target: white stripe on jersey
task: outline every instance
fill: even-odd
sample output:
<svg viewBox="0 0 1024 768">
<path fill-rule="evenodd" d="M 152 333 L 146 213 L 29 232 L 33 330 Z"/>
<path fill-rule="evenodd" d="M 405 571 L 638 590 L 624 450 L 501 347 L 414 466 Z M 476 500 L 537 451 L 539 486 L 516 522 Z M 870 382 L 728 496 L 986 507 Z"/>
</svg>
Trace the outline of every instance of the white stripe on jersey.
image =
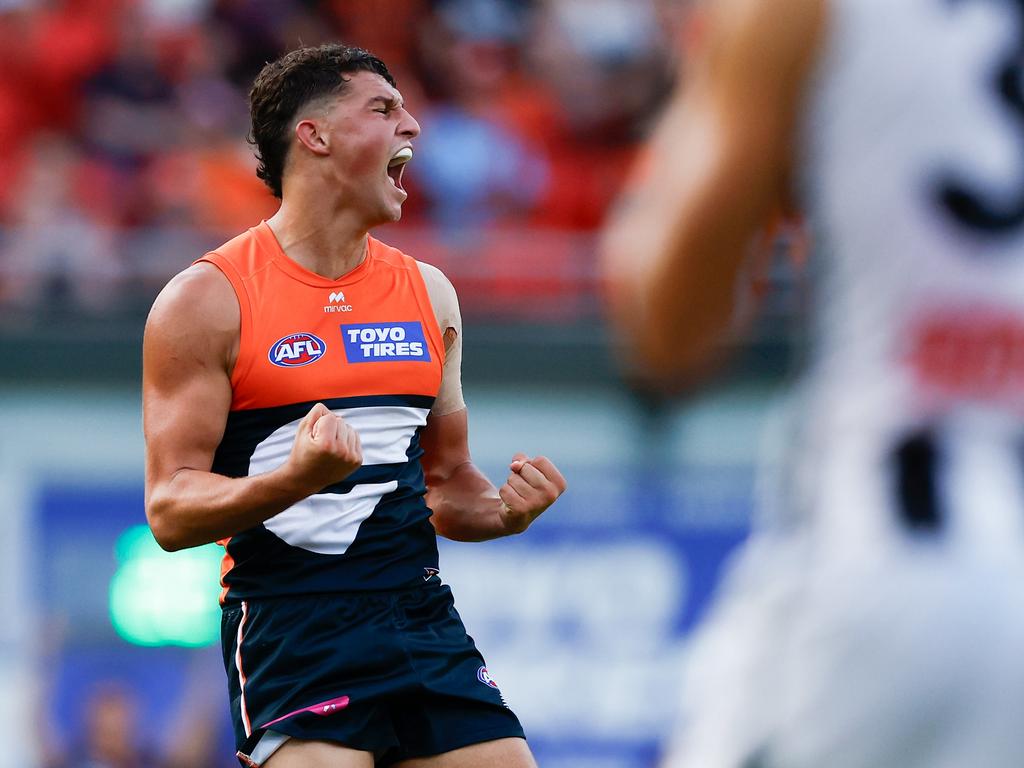
<svg viewBox="0 0 1024 768">
<path fill-rule="evenodd" d="M 335 409 L 331 412 L 340 416 L 358 432 L 361 442 L 364 466 L 404 463 L 407 458 L 406 453 L 416 429 L 425 425 L 429 409 L 404 406 L 372 406 L 360 408 Z M 279 428 L 259 444 L 254 451 L 249 463 L 249 475 L 268 472 L 282 465 L 289 456 L 300 419 Z"/>
<path fill-rule="evenodd" d="M 246 677 L 243 670 L 242 659 L 242 643 L 244 636 L 244 631 L 248 615 L 248 606 L 246 601 L 241 602 L 242 614 L 236 635 L 236 644 L 235 661 L 239 684 L 240 694 L 240 706 L 243 725 L 246 737 L 250 737 L 252 732 L 251 724 L 245 697 Z"/>
<path fill-rule="evenodd" d="M 266 521 L 265 527 L 290 545 L 322 554 L 344 554 L 355 539 L 361 525 L 371 514 L 383 496 L 397 489 L 398 484 L 395 480 L 383 483 L 357 485 L 347 494 L 321 493 L 305 499 Z M 428 409 L 403 406 L 372 406 L 361 408 L 337 409 L 332 410 L 358 431 L 362 447 L 364 466 L 405 463 L 407 452 L 417 429 L 426 423 Z M 249 475 L 264 473 L 280 467 L 288 459 L 300 419 L 279 428 L 256 447 L 250 460 Z"/>
<path fill-rule="evenodd" d="M 264 522 L 266 528 L 290 545 L 321 554 L 339 555 L 344 554 L 355 539 L 361 525 L 371 514 L 383 496 L 397 489 L 399 483 L 393 480 L 385 483 L 356 485 L 348 494 L 320 493 L 304 499 L 283 512 Z"/>
</svg>

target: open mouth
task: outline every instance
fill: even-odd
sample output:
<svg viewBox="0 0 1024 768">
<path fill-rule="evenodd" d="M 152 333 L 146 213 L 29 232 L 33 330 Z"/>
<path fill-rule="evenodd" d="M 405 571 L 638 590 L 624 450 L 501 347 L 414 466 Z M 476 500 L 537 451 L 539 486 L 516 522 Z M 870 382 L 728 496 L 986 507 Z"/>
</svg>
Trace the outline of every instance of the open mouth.
<svg viewBox="0 0 1024 768">
<path fill-rule="evenodd" d="M 404 147 L 394 154 L 390 160 L 387 169 L 387 174 L 392 184 L 398 189 L 404 192 L 404 188 L 402 185 L 402 178 L 406 164 L 413 158 L 413 152 L 411 147 Z"/>
</svg>

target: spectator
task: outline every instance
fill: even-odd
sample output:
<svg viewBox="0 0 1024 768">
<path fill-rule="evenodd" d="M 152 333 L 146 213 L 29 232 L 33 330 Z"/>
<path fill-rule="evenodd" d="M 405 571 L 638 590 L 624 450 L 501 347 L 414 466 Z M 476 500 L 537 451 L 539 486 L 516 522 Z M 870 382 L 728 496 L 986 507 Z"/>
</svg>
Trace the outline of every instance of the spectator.
<svg viewBox="0 0 1024 768">
<path fill-rule="evenodd" d="M 12 210 L 13 227 L 9 228 L 0 255 L 0 301 L 24 311 L 43 306 L 50 315 L 72 310 L 102 311 L 110 306 L 116 296 L 123 273 L 113 234 L 108 227 L 91 217 L 80 203 L 83 166 L 80 150 L 72 141 L 60 135 L 42 134 L 34 140 L 17 187 L 20 193 Z"/>
<path fill-rule="evenodd" d="M 495 108 L 507 98 L 516 73 L 519 42 L 524 33 L 524 17 L 517 4 L 506 2 L 480 2 L 476 0 L 449 0 L 437 4 L 434 15 L 425 22 L 420 40 L 421 62 L 427 75 L 428 95 L 432 103 L 419 112 L 423 133 L 418 141 L 415 178 L 427 199 L 430 216 L 440 227 L 452 229 L 490 225 L 504 221 L 523 223 L 540 198 L 546 184 L 547 168 L 541 153 Z"/>
<path fill-rule="evenodd" d="M 85 708 L 83 742 L 81 747 L 68 756 L 62 768 L 152 768 L 154 762 L 152 753 L 138 742 L 138 703 L 134 695 L 124 687 L 114 683 L 107 683 L 99 686 L 88 700 Z"/>
</svg>

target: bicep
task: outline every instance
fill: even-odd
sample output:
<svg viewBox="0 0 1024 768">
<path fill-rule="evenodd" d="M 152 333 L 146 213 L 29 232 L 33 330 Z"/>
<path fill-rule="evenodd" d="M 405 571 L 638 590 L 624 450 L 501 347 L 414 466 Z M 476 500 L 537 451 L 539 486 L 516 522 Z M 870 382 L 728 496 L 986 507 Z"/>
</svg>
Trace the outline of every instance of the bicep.
<svg viewBox="0 0 1024 768">
<path fill-rule="evenodd" d="M 222 438 L 232 396 L 228 365 L 232 342 L 232 308 L 237 316 L 237 305 L 224 290 L 233 294 L 229 286 L 217 286 L 215 281 L 222 278 L 208 274 L 195 280 L 193 275 L 172 282 L 158 298 L 147 322 L 143 347 L 143 422 L 146 446 L 147 493 L 156 485 L 167 481 L 180 469 L 210 470 L 217 446 Z"/>
</svg>

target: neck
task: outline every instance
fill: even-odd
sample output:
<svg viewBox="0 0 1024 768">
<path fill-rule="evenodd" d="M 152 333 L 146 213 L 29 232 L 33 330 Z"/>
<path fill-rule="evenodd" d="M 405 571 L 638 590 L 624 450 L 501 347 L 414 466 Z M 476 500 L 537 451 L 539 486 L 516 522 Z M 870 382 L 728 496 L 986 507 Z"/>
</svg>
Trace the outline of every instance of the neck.
<svg viewBox="0 0 1024 768">
<path fill-rule="evenodd" d="M 350 211 L 334 209 L 326 199 L 295 194 L 299 190 L 289 190 L 277 212 L 267 221 L 286 255 L 306 269 L 331 280 L 340 278 L 360 265 L 366 255 L 368 229 Z"/>
</svg>

